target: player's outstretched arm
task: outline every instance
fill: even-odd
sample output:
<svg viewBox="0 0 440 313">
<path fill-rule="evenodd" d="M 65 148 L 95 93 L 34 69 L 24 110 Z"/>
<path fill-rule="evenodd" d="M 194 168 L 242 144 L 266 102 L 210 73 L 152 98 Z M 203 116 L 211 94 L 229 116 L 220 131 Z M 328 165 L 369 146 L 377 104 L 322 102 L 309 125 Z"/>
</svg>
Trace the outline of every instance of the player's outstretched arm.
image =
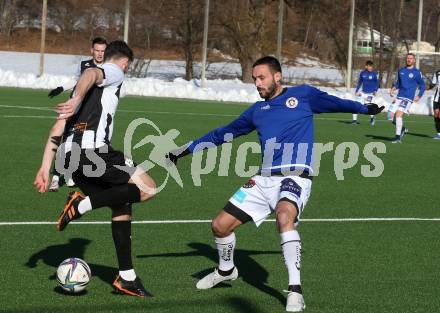
<svg viewBox="0 0 440 313">
<path fill-rule="evenodd" d="M 75 112 L 87 93 L 94 85 L 98 85 L 102 83 L 104 78 L 103 70 L 98 68 L 93 68 L 91 69 L 87 69 L 80 77 L 76 86 L 75 93 L 73 97 L 67 101 L 56 106 L 56 112 L 59 114 L 58 119 L 66 119 L 72 116 Z"/>
<path fill-rule="evenodd" d="M 364 105 L 359 102 L 340 98 L 335 96 L 330 95 L 316 88 L 309 86 L 309 98 L 311 110 L 315 113 L 348 113 L 371 114 L 369 115 L 377 114 L 382 111 L 384 107 L 379 108 L 376 104 L 369 106 Z M 377 112 L 378 113 L 368 113 L 371 112 Z"/>
<path fill-rule="evenodd" d="M 48 191 L 49 179 L 49 173 L 57 150 L 61 142 L 61 138 L 63 134 L 66 121 L 64 120 L 57 120 L 50 130 L 48 138 L 45 147 L 41 165 L 37 173 L 34 181 L 34 185 L 38 192 L 42 193 Z"/>
<path fill-rule="evenodd" d="M 236 119 L 226 126 L 220 127 L 209 132 L 203 136 L 193 141 L 178 149 L 172 151 L 165 155 L 166 159 L 176 164 L 178 159 L 186 155 L 199 151 L 220 145 L 228 141 L 230 141 L 240 136 L 245 135 L 251 132 L 255 129 L 252 119 L 252 117 L 255 106 L 252 106 L 246 110 Z"/>
</svg>

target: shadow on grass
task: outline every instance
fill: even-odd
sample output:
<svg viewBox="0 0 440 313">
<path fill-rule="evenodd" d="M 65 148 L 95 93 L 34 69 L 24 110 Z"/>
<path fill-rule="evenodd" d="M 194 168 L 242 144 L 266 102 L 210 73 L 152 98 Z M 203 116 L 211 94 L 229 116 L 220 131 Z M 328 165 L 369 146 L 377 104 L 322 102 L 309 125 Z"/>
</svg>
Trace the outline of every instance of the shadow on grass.
<svg viewBox="0 0 440 313">
<path fill-rule="evenodd" d="M 235 263 L 239 271 L 239 275 L 242 280 L 255 288 L 279 300 L 283 304 L 286 302 L 285 297 L 282 293 L 268 285 L 267 284 L 269 273 L 251 257 L 252 255 L 273 254 L 281 255 L 280 251 L 263 251 L 236 249 L 234 252 L 234 257 Z M 138 255 L 137 258 L 164 257 L 181 257 L 202 256 L 207 258 L 216 263 L 218 262 L 218 254 L 217 250 L 207 244 L 194 242 L 187 245 L 194 250 L 191 251 L 179 253 L 149 254 L 143 255 Z M 199 279 L 212 272 L 212 269 L 205 269 L 205 270 L 195 273 L 192 276 Z M 221 283 L 215 287 L 218 288 L 231 287 L 228 283 Z M 254 311 L 245 311 L 249 313 Z"/>
<path fill-rule="evenodd" d="M 219 303 L 213 306 L 212 299 L 200 300 L 183 299 L 175 300 L 171 299 L 168 301 L 156 301 L 152 298 L 144 299 L 137 298 L 135 299 L 131 298 L 121 302 L 100 303 L 96 305 L 89 303 L 71 303 L 68 305 L 63 305 L 52 303 L 45 305 L 24 305 L 18 308 L 0 308 L 0 312 L 15 313 L 39 313 L 60 312 L 64 313 L 91 312 L 119 312 L 124 313 L 128 312 L 133 313 L 158 312 L 191 312 L 195 313 L 204 312 L 209 312 L 252 313 L 260 313 L 265 312 L 249 299 L 234 296 L 232 297 L 217 297 Z"/>
<path fill-rule="evenodd" d="M 394 137 L 390 137 L 380 136 L 368 134 L 366 134 L 365 137 L 370 138 L 376 140 L 378 140 L 390 142 L 396 138 Z"/>
<path fill-rule="evenodd" d="M 350 121 L 348 120 L 338 120 L 338 123 L 348 124 L 352 124 L 352 123 L 351 119 Z M 356 124 L 354 125 L 358 125 L 360 124 Z"/>
<path fill-rule="evenodd" d="M 81 238 L 71 238 L 68 243 L 64 244 L 54 245 L 46 247 L 30 256 L 26 264 L 25 265 L 30 268 L 35 268 L 40 260 L 46 265 L 54 267 L 54 274 L 48 277 L 52 280 L 55 280 L 55 273 L 56 269 L 62 261 L 68 258 L 73 257 L 84 259 L 86 247 L 92 242 L 90 240 Z M 91 269 L 92 275 L 111 285 L 118 271 L 116 268 L 90 263 L 87 262 Z M 56 289 L 55 292 L 59 292 Z"/>
<path fill-rule="evenodd" d="M 409 132 L 405 135 L 408 135 L 418 137 L 426 138 L 430 138 L 433 137 L 425 134 L 410 132 Z"/>
</svg>

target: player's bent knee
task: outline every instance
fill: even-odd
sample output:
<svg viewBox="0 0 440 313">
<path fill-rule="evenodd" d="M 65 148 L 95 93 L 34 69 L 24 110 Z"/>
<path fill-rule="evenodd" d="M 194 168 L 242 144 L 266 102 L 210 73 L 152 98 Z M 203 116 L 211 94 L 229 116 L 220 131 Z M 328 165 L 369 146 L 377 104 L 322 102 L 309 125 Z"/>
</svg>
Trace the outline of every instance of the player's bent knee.
<svg viewBox="0 0 440 313">
<path fill-rule="evenodd" d="M 291 228 L 294 227 L 294 224 L 297 219 L 298 213 L 297 205 L 292 203 L 279 203 L 276 209 L 276 218 L 278 226 L 281 229 Z"/>
<path fill-rule="evenodd" d="M 139 186 L 138 184 L 138 187 L 140 191 L 140 201 L 146 201 L 153 198 L 157 193 L 157 188 L 155 182 L 151 179 L 149 179 L 148 182 L 145 182 Z"/>
<path fill-rule="evenodd" d="M 112 220 L 131 220 L 132 210 L 132 205 L 130 204 L 126 204 L 125 206 L 121 207 L 111 207 L 112 213 Z M 122 216 L 128 216 L 129 218 L 124 217 Z"/>
<path fill-rule="evenodd" d="M 220 219 L 217 218 L 212 221 L 211 226 L 213 234 L 217 237 L 221 237 L 219 238 L 225 237 L 231 234 L 232 230 L 223 223 L 222 222 Z"/>
<path fill-rule="evenodd" d="M 154 197 L 157 193 L 157 187 L 155 181 L 145 172 L 139 169 L 137 169 L 135 173 L 132 176 L 129 181 L 129 183 L 136 184 L 140 191 L 140 202 L 145 201 L 150 199 Z"/>
</svg>

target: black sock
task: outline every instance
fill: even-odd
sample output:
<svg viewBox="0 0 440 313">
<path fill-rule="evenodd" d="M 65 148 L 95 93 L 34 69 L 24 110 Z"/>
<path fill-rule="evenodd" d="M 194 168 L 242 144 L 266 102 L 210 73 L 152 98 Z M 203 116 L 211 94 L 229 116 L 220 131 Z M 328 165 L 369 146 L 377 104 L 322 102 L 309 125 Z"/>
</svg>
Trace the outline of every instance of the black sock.
<svg viewBox="0 0 440 313">
<path fill-rule="evenodd" d="M 112 221 L 112 235 L 115 246 L 119 267 L 119 270 L 122 271 L 133 269 L 132 259 L 131 252 L 131 221 Z"/>
<path fill-rule="evenodd" d="M 434 118 L 435 122 L 435 125 L 437 133 L 440 133 L 440 118 Z"/>
<path fill-rule="evenodd" d="M 92 207 L 94 209 L 107 206 L 112 207 L 120 207 L 124 206 L 128 203 L 135 203 L 140 202 L 140 191 L 138 187 L 134 184 L 127 184 L 116 186 L 111 188 L 89 196 Z"/>
<path fill-rule="evenodd" d="M 224 271 L 217 268 L 218 273 L 222 276 L 227 276 L 231 275 L 235 267 L 231 268 L 230 270 Z"/>
<path fill-rule="evenodd" d="M 302 290 L 301 285 L 289 285 L 288 290 L 288 291 L 295 292 L 301 294 L 302 294 Z"/>
</svg>

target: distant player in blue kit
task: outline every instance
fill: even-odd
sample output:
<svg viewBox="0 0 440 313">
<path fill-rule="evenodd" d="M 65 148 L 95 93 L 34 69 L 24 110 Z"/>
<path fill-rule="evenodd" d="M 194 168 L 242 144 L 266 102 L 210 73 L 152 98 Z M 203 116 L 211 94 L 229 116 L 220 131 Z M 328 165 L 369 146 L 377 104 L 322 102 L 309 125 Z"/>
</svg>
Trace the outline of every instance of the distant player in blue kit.
<svg viewBox="0 0 440 313">
<path fill-rule="evenodd" d="M 425 84 L 422 78 L 421 72 L 414 66 L 415 62 L 415 54 L 409 53 L 406 58 L 406 66 L 399 69 L 397 73 L 397 79 L 390 91 L 390 95 L 393 96 L 398 89 L 397 97 L 388 110 L 388 117 L 396 126 L 396 136 L 392 143 L 400 143 L 405 133 L 405 128 L 403 125 L 403 118 L 404 114 L 409 114 L 409 110 L 413 102 L 418 102 L 423 95 L 425 88 Z M 417 88 L 419 91 L 417 95 L 416 94 Z"/>
<path fill-rule="evenodd" d="M 362 103 L 367 104 L 372 103 L 373 99 L 377 92 L 379 88 L 379 81 L 377 72 L 373 69 L 374 65 L 372 61 L 368 60 L 365 65 L 365 69 L 360 72 L 358 81 L 355 92 L 357 96 L 362 98 Z M 355 125 L 359 123 L 357 119 L 357 114 L 353 114 L 353 119 L 351 123 Z M 375 118 L 372 114 L 370 117 L 370 125 L 374 126 L 375 122 Z M 361 88 L 361 92 L 359 91 Z"/>
<path fill-rule="evenodd" d="M 256 61 L 253 66 L 253 78 L 258 91 L 263 100 L 255 103 L 229 124 L 214 130 L 177 150 L 171 151 L 168 155 L 169 160 L 176 163 L 179 158 L 194 152 L 223 144 L 227 138 L 236 138 L 256 130 L 259 137 L 262 153 L 262 164 L 259 173 L 250 179 L 231 197 L 225 207 L 212 222 L 212 228 L 219 255 L 219 266 L 195 285 L 199 289 L 209 289 L 223 281 L 238 279 L 238 270 L 234 264 L 234 251 L 236 244 L 235 229 L 246 222 L 252 221 L 258 226 L 274 211 L 281 240 L 281 247 L 289 278 L 286 311 L 295 312 L 303 311 L 305 307 L 300 278 L 301 240 L 296 228 L 300 216 L 310 196 L 313 171 L 311 166 L 314 137 L 313 117 L 315 113 L 340 112 L 376 115 L 384 109 L 374 104 L 364 105 L 356 101 L 344 100 L 328 94 L 308 85 L 287 88 L 283 88 L 281 83 L 282 77 L 280 62 L 274 57 L 266 56 Z"/>
</svg>

